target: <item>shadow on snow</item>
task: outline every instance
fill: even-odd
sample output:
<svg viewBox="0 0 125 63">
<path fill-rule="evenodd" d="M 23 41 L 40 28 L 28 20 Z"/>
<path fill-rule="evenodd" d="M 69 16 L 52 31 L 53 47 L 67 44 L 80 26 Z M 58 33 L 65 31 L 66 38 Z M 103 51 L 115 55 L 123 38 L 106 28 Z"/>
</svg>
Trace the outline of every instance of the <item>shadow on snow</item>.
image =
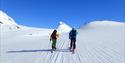
<svg viewBox="0 0 125 63">
<path fill-rule="evenodd" d="M 31 52 L 49 52 L 53 51 L 60 52 L 69 52 L 69 49 L 58 49 L 54 50 L 50 49 L 40 49 L 38 50 L 19 50 L 11 51 L 7 51 L 7 53 L 18 53 Z"/>
</svg>

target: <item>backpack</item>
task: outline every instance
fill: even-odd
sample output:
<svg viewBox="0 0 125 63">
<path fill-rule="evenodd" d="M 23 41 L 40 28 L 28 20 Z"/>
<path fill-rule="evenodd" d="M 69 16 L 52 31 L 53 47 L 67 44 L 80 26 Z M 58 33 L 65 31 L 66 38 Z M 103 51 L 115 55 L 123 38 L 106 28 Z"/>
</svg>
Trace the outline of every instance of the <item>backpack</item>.
<svg viewBox="0 0 125 63">
<path fill-rule="evenodd" d="M 71 38 L 76 38 L 76 30 L 72 30 L 71 33 Z"/>
<path fill-rule="evenodd" d="M 56 36 L 56 32 L 52 33 L 51 37 L 53 38 L 51 39 L 57 39 Z"/>
</svg>

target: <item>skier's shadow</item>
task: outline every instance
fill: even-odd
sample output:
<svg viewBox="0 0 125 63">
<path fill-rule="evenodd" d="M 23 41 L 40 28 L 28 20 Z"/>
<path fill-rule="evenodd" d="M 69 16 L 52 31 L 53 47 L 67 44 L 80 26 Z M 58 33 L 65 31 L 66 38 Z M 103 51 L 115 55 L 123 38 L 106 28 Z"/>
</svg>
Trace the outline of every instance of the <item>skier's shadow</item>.
<svg viewBox="0 0 125 63">
<path fill-rule="evenodd" d="M 31 52 L 52 52 L 54 50 L 50 49 L 41 49 L 37 50 L 19 50 L 11 51 L 7 51 L 7 53 L 18 53 Z M 69 52 L 69 50 L 67 49 L 58 49 L 54 51 L 58 52 Z"/>
</svg>

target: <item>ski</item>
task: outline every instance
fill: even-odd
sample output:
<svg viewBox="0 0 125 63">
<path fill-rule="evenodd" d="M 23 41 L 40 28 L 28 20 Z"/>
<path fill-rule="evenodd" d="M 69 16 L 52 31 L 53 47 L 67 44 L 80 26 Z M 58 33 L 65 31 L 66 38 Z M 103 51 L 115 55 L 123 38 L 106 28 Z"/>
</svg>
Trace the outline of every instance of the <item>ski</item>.
<svg viewBox="0 0 125 63">
<path fill-rule="evenodd" d="M 75 50 L 72 50 L 72 54 L 75 54 Z"/>
<path fill-rule="evenodd" d="M 52 49 L 51 52 L 52 54 L 54 50 L 55 52 L 56 50 L 56 49 Z"/>
<path fill-rule="evenodd" d="M 69 48 L 69 51 L 73 53 L 71 54 L 75 54 L 75 50 Z"/>
</svg>

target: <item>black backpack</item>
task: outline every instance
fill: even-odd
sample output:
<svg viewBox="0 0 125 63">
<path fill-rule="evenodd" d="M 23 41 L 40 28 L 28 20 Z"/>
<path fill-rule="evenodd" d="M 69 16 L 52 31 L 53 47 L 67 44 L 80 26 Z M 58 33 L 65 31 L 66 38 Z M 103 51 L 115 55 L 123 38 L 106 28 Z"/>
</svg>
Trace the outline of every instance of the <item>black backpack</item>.
<svg viewBox="0 0 125 63">
<path fill-rule="evenodd" d="M 76 38 L 76 30 L 72 30 L 71 38 Z"/>
<path fill-rule="evenodd" d="M 53 32 L 51 36 L 53 40 L 54 39 L 58 39 L 56 37 L 56 32 Z"/>
</svg>

